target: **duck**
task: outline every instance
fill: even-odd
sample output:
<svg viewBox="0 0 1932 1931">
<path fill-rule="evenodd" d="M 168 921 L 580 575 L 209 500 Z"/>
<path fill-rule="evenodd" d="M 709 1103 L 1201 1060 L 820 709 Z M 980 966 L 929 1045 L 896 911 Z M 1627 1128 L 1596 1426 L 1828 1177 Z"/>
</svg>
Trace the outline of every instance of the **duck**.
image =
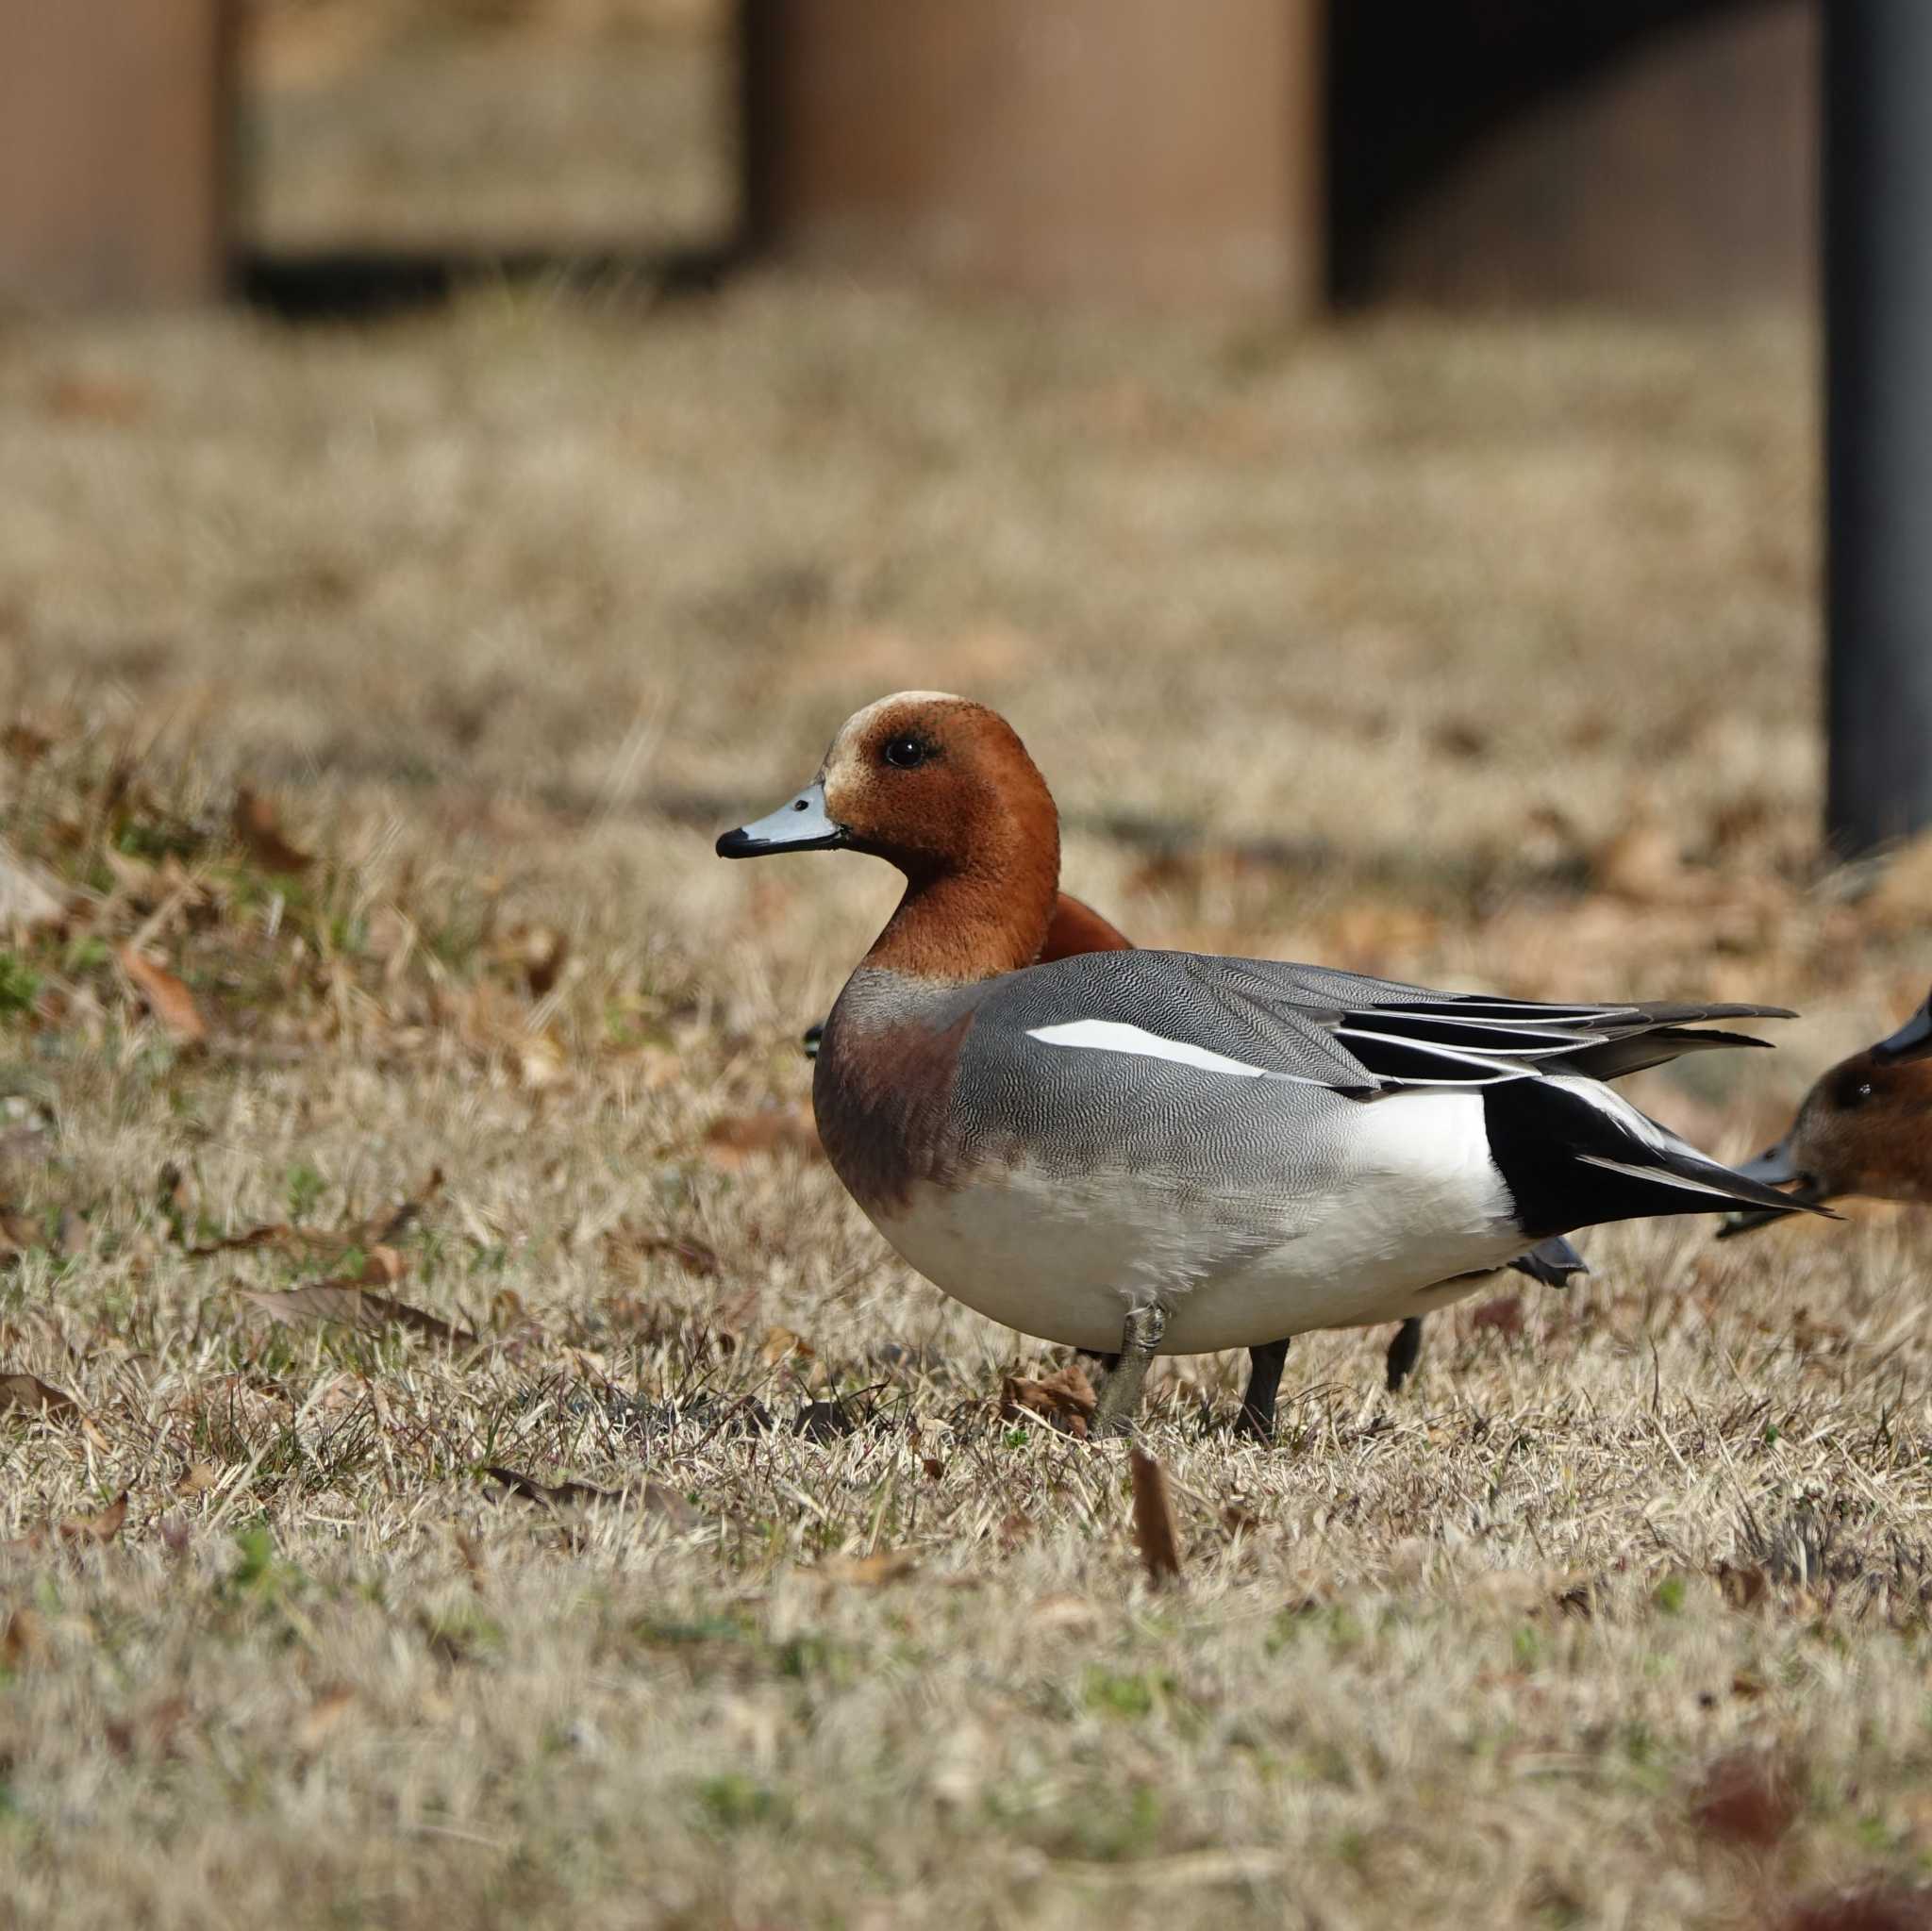
<svg viewBox="0 0 1932 1931">
<path fill-rule="evenodd" d="M 1759 1182 L 1786 1190 L 1785 1199 L 1816 1205 L 1852 1195 L 1932 1205 L 1932 992 L 1894 1033 L 1828 1069 L 1808 1090 L 1783 1137 L 1738 1171 Z M 1740 1209 L 1728 1215 L 1717 1232 L 1725 1239 L 1781 1217 L 1763 1209 Z"/>
<path fill-rule="evenodd" d="M 1062 890 L 1057 893 L 1036 965 L 1082 953 L 1132 950 L 1134 943 L 1096 908 Z M 1235 1423 L 1237 1431 L 1267 1443 L 1274 1439 L 1276 1396 L 1291 1340 L 1285 1337 L 1250 1350 L 1250 1374 Z M 1574 1276 L 1590 1273 L 1583 1257 L 1567 1240 L 1552 1238 L 1507 1264 L 1542 1285 L 1564 1289 Z M 1385 1386 L 1391 1393 L 1400 1392 L 1420 1358 L 1423 1332 L 1421 1316 L 1402 1321 L 1385 1354 Z M 808 1058 L 816 1058 L 824 1027 L 822 1021 L 807 1029 L 802 1041 Z M 1088 1356 L 1104 1373 L 1119 1365 L 1115 1354 L 1107 1352 Z"/>
<path fill-rule="evenodd" d="M 1089 1428 L 1096 1440 L 1130 1434 L 1154 1355 L 1267 1347 L 1308 1330 L 1397 1323 L 1448 1306 L 1541 1240 L 1621 1219 L 1757 1208 L 1830 1214 L 1731 1170 L 1631 1107 L 1606 1082 L 1696 1050 L 1769 1043 L 1707 1023 L 1795 1017 L 1785 1007 L 1749 1004 L 1553 1003 L 1440 990 L 1318 966 L 1147 949 L 1088 952 L 1037 964 L 1058 888 L 1058 814 L 1047 784 L 1011 724 L 987 706 L 951 693 L 908 691 L 870 703 L 839 727 L 812 780 L 773 812 L 720 835 L 715 850 L 729 859 L 848 849 L 891 862 L 907 880 L 899 905 L 834 1002 L 814 1066 L 813 1112 L 831 1167 L 874 1228 L 915 1272 L 976 1312 L 1046 1341 L 1118 1356 Z"/>
</svg>

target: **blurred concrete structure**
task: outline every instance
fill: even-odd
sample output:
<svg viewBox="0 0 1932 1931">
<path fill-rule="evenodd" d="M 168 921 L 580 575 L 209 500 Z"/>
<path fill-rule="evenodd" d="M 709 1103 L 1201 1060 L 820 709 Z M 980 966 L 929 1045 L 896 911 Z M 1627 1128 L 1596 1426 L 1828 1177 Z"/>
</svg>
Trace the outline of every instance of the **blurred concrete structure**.
<svg viewBox="0 0 1932 1931">
<path fill-rule="evenodd" d="M 1343 300 L 1391 298 L 1450 303 L 1589 301 L 1641 306 L 1811 294 L 1816 284 L 1819 0 L 1334 0 L 1329 16 L 1327 87 L 1333 291 Z"/>
<path fill-rule="evenodd" d="M 224 289 L 228 266 L 227 158 L 231 105 L 231 0 L 0 0 L 0 300 L 56 305 L 188 302 L 208 298 Z"/>
<path fill-rule="evenodd" d="M 1813 277 L 1819 0 L 738 0 L 745 241 L 799 258 L 1065 299 L 1308 311 L 1329 298 L 1651 303 L 1807 291 Z M 228 25 L 243 0 L 0 0 L 0 294 L 35 302 L 175 301 L 215 293 L 229 276 L 227 137 L 235 108 Z"/>
<path fill-rule="evenodd" d="M 1206 10 L 1166 0 L 746 0 L 742 12 L 747 228 L 754 241 L 826 262 L 878 267 L 1048 297 L 1308 308 L 1324 294 L 1319 0 L 1218 0 Z"/>
<path fill-rule="evenodd" d="M 1808 292 L 1814 283 L 1818 0 L 741 0 L 747 224 L 757 244 L 807 259 L 1055 296 L 1189 304 L 1248 300 L 1297 311 L 1325 299 L 1598 300 L 1641 304 Z"/>
</svg>

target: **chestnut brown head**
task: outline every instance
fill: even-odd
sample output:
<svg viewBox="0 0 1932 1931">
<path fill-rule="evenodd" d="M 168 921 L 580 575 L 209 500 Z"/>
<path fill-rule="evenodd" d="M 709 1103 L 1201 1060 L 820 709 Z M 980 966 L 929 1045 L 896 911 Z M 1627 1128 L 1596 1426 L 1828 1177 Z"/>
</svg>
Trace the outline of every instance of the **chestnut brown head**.
<svg viewBox="0 0 1932 1931">
<path fill-rule="evenodd" d="M 1852 1195 L 1932 1204 L 1932 995 L 1894 1034 L 1829 1069 L 1810 1089 L 1785 1138 L 1740 1171 L 1774 1185 L 1791 1183 L 1793 1195 L 1813 1202 Z"/>
</svg>

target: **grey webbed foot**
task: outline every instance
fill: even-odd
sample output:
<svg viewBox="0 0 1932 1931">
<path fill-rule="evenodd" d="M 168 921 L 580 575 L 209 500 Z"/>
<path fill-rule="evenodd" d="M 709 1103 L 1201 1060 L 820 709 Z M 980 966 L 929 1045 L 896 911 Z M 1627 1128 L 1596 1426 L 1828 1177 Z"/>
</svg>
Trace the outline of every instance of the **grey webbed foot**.
<svg viewBox="0 0 1932 1931">
<path fill-rule="evenodd" d="M 1147 1370 L 1165 1330 L 1166 1311 L 1157 1305 L 1134 1308 L 1126 1317 L 1118 1362 L 1107 1379 L 1090 1426 L 1091 1439 L 1105 1439 L 1125 1435 L 1130 1431 Z"/>
</svg>

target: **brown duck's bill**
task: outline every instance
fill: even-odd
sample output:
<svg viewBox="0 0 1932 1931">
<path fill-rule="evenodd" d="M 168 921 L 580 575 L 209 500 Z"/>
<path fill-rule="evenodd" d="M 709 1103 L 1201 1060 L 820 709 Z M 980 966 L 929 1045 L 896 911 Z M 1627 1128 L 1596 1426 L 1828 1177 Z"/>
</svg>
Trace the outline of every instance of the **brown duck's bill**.
<svg viewBox="0 0 1932 1931">
<path fill-rule="evenodd" d="M 849 842 L 846 829 L 829 817 L 822 783 L 814 781 L 784 806 L 762 818 L 722 834 L 715 844 L 716 855 L 728 858 L 744 858 L 779 852 L 837 849 Z"/>
</svg>

